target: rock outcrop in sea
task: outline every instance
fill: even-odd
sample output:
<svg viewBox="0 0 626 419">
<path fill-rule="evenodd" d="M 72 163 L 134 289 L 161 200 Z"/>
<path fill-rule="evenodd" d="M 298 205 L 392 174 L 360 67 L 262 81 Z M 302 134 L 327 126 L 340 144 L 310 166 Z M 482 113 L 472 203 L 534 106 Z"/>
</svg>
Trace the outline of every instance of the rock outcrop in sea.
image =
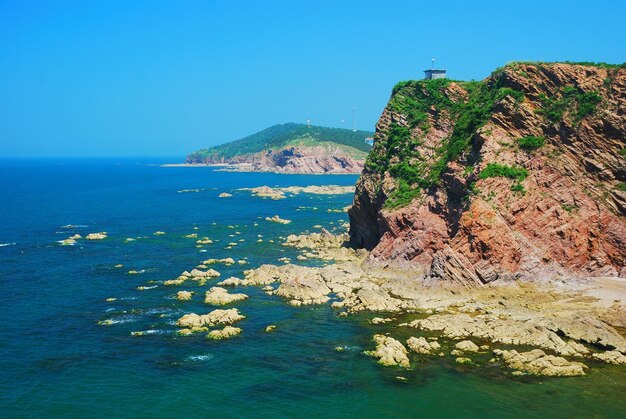
<svg viewBox="0 0 626 419">
<path fill-rule="evenodd" d="M 350 215 L 350 236 L 352 245 L 372 250 L 367 262 L 406 265 L 425 278 L 444 279 L 466 285 L 477 285 L 505 279 L 546 279 L 597 276 L 626 277 L 626 66 L 516 63 L 497 70 L 483 82 L 456 82 L 447 79 L 401 82 L 394 88 L 391 98 L 376 127 L 375 142 L 359 181 Z"/>
</svg>

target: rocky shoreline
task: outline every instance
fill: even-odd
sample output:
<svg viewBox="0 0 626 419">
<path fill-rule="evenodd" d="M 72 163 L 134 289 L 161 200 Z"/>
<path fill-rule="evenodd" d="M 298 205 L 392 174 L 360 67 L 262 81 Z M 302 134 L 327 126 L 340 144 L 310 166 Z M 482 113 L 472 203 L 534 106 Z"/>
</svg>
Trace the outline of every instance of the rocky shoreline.
<svg viewBox="0 0 626 419">
<path fill-rule="evenodd" d="M 290 235 L 282 245 L 298 248 L 305 258 L 318 258 L 332 263 L 322 267 L 309 267 L 288 263 L 284 265 L 265 265 L 246 271 L 243 279 L 233 277 L 219 283 L 220 286 L 238 287 L 259 286 L 268 294 L 280 296 L 293 306 L 329 304 L 343 317 L 359 312 L 383 313 L 389 317 L 373 319 L 372 323 L 383 324 L 386 332 L 373 336 L 374 349 L 365 353 L 377 358 L 382 365 L 409 368 L 417 361 L 409 359 L 432 356 L 453 357 L 454 362 L 478 367 L 484 364 L 502 366 L 515 375 L 563 376 L 584 375 L 592 363 L 626 364 L 626 340 L 618 330 L 626 326 L 626 282 L 615 278 L 590 278 L 573 282 L 528 282 L 512 281 L 473 287 L 416 277 L 415 273 L 390 266 L 372 265 L 366 261 L 368 252 L 347 247 L 347 234 L 333 235 L 325 231 L 308 235 Z M 393 336 L 411 334 L 405 345 Z M 476 359 L 476 355 L 482 359 L 487 352 L 492 355 L 486 362 Z M 613 291 L 606 291 L 609 283 Z"/>
</svg>

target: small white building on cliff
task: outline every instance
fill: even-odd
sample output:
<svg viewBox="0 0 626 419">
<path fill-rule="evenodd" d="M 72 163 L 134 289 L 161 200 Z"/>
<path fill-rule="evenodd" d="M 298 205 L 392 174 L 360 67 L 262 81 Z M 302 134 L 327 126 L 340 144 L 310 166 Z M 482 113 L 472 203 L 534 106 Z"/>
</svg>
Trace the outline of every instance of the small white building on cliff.
<svg viewBox="0 0 626 419">
<path fill-rule="evenodd" d="M 444 69 L 436 69 L 432 68 L 434 69 L 429 69 L 424 71 L 425 73 L 425 77 L 423 77 L 427 80 L 437 79 L 441 79 L 446 78 L 446 70 Z"/>
</svg>

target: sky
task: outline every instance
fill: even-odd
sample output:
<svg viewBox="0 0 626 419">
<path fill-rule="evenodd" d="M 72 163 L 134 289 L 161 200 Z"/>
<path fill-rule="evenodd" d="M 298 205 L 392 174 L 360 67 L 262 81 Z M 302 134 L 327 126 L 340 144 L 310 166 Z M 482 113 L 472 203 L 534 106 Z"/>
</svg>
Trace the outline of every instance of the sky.
<svg viewBox="0 0 626 419">
<path fill-rule="evenodd" d="M 356 107 L 357 128 L 373 130 L 394 86 L 398 81 L 423 78 L 423 70 L 430 67 L 432 58 L 456 80 L 482 79 L 510 61 L 593 61 L 615 63 L 626 62 L 626 1 L 409 1 L 362 1 L 114 0 L 100 1 L 80 0 L 0 0 L 0 157 L 113 156 L 182 156 L 194 150 L 237 139 L 278 123 L 311 121 L 315 125 L 352 128 L 352 107 Z"/>
</svg>

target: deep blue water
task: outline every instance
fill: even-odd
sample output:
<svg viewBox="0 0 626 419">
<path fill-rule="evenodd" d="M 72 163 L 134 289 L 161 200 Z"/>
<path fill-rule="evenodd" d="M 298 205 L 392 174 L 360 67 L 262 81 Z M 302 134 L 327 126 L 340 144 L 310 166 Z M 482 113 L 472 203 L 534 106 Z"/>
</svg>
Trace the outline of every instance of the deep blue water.
<svg viewBox="0 0 626 419">
<path fill-rule="evenodd" d="M 252 287 L 242 290 L 252 298 L 236 305 L 247 318 L 236 325 L 245 331 L 231 340 L 212 342 L 201 334 L 183 337 L 175 335 L 175 320 L 187 312 L 205 313 L 213 309 L 202 302 L 205 288 L 190 284 L 172 288 L 160 284 L 208 258 L 247 258 L 248 266 L 214 266 L 225 278 L 265 263 L 277 263 L 281 256 L 296 257 L 293 249 L 281 247 L 279 237 L 308 230 L 319 224 L 331 229 L 348 220 L 344 213 L 328 212 L 350 204 L 351 195 L 325 196 L 303 194 L 278 201 L 256 198 L 235 189 L 264 185 L 354 184 L 357 176 L 313 176 L 215 172 L 212 168 L 159 167 L 160 161 L 129 159 L 71 160 L 0 160 L 0 307 L 0 414 L 5 417 L 46 416 L 102 417 L 243 417 L 621 417 L 626 411 L 626 376 L 621 368 L 595 365 L 588 377 L 549 380 L 511 379 L 498 369 L 458 367 L 447 359 L 418 362 L 412 371 L 382 368 L 361 352 L 370 348 L 371 336 L 385 327 L 367 325 L 367 315 L 340 319 L 329 306 L 295 308 Z M 107 231 L 108 238 L 101 241 L 80 241 L 74 246 L 62 246 L 57 242 L 74 234 Z M 194 240 L 182 237 L 191 232 L 214 239 L 214 244 L 197 248 Z M 178 289 L 196 290 L 193 301 L 181 302 L 171 297 Z M 275 214 L 294 221 L 288 225 L 272 224 L 263 219 Z M 269 323 L 278 326 L 274 334 L 263 331 Z M 150 331 L 146 336 L 131 336 L 132 331 Z M 217 198 L 222 191 L 234 194 L 232 198 Z M 231 250 L 224 249 L 230 241 L 239 243 Z M 198 188 L 200 192 L 182 193 L 177 191 Z M 336 346 L 346 346 L 345 352 L 334 351 Z M 163 231 L 168 234 L 154 237 L 154 231 Z M 155 287 L 139 292 L 137 286 Z M 129 269 L 143 272 L 129 276 Z M 408 382 L 396 380 L 401 374 Z"/>
</svg>

